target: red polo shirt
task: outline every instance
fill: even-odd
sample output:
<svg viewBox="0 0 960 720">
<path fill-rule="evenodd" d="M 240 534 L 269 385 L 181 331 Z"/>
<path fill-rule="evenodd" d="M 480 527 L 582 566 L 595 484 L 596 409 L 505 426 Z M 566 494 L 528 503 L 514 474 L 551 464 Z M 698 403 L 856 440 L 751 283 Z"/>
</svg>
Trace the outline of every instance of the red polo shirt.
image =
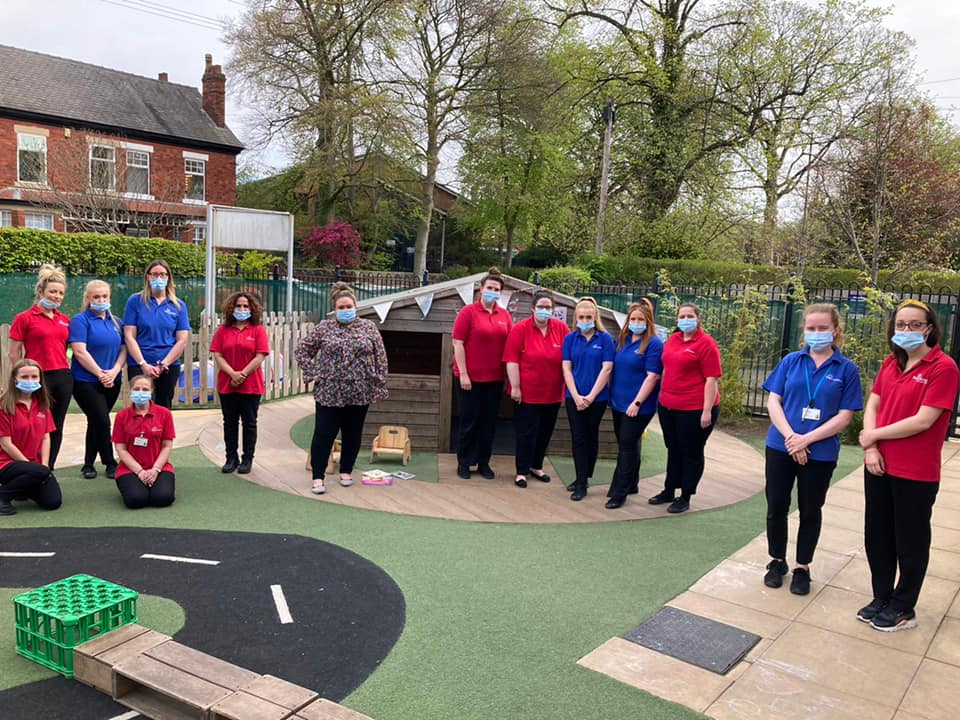
<svg viewBox="0 0 960 720">
<path fill-rule="evenodd" d="M 502 357 L 507 338 L 512 326 L 512 320 L 509 313 L 496 303 L 491 313 L 485 310 L 480 300 L 461 309 L 453 325 L 452 338 L 463 342 L 468 376 L 472 382 L 499 382 L 504 380 L 504 371 Z M 461 372 L 454 360 L 454 375 L 460 378 Z"/>
<path fill-rule="evenodd" d="M 567 325 L 558 319 L 550 317 L 545 334 L 535 324 L 534 318 L 530 317 L 520 322 L 513 327 L 508 337 L 503 355 L 503 361 L 517 363 L 519 367 L 522 402 L 532 404 L 549 404 L 563 401 L 564 391 L 564 382 L 562 372 L 562 347 L 564 338 L 568 332 Z"/>
<path fill-rule="evenodd" d="M 267 335 L 264 326 L 247 324 L 242 331 L 235 325 L 229 326 L 223 325 L 218 328 L 211 343 L 210 350 L 221 354 L 226 362 L 236 371 L 240 371 L 258 354 L 268 355 L 270 351 Z M 248 376 L 244 383 L 236 387 L 232 387 L 230 376 L 222 371 L 217 374 L 217 391 L 221 394 L 237 393 L 263 395 L 265 391 L 264 375 L 261 366 Z"/>
<path fill-rule="evenodd" d="M 55 430 L 55 423 L 51 413 L 40 408 L 37 398 L 31 398 L 30 406 L 17 402 L 15 406 L 15 414 L 12 416 L 0 410 L 0 437 L 10 437 L 12 442 L 30 462 L 41 463 L 41 447 L 45 435 Z M 0 447 L 0 469 L 15 461 Z"/>
<path fill-rule="evenodd" d="M 15 317 L 10 330 L 9 337 L 22 343 L 24 347 L 24 357 L 35 360 L 44 372 L 69 369 L 66 353 L 69 331 L 70 318 L 58 310 L 54 310 L 52 318 L 47 316 L 41 307 L 35 304 Z"/>
<path fill-rule="evenodd" d="M 112 442 L 124 444 L 127 450 L 142 467 L 147 469 L 152 468 L 160 453 L 163 440 L 174 440 L 175 432 L 172 414 L 168 409 L 151 402 L 148 412 L 142 416 L 138 414 L 134 406 L 129 406 L 118 413 L 114 422 Z M 134 472 L 120 461 L 116 473 L 116 477 Z M 146 446 L 136 445 L 135 440 L 142 437 L 146 439 Z M 173 466 L 168 462 L 163 465 L 162 470 L 173 472 Z"/>
<path fill-rule="evenodd" d="M 703 410 L 705 380 L 710 377 L 718 377 L 722 375 L 720 354 L 716 341 L 699 327 L 691 339 L 685 343 L 682 332 L 677 331 L 670 335 L 664 345 L 662 356 L 663 371 L 659 402 L 666 408 L 674 410 Z M 715 404 L 719 404 L 719 391 Z"/>
<path fill-rule="evenodd" d="M 942 447 L 960 381 L 960 373 L 955 362 L 937 346 L 933 348 L 909 371 L 902 373 L 893 354 L 888 356 L 881 367 L 871 391 L 880 398 L 877 414 L 877 427 L 883 427 L 916 414 L 921 406 L 928 406 L 944 410 L 930 428 L 913 436 L 890 440 L 880 440 L 877 444 L 887 474 L 910 480 L 936 482 L 940 479 Z"/>
</svg>

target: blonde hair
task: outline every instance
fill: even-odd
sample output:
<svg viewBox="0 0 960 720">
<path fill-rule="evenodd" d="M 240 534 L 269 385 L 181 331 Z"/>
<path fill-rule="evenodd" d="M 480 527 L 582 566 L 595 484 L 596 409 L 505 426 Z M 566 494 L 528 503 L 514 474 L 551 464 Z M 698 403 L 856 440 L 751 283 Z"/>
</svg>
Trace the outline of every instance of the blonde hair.
<svg viewBox="0 0 960 720">
<path fill-rule="evenodd" d="M 329 294 L 331 305 L 335 305 L 338 299 L 342 297 L 350 297 L 356 306 L 357 300 L 355 293 L 347 283 L 340 281 L 333 283 L 330 289 Z"/>
<path fill-rule="evenodd" d="M 13 417 L 16 413 L 16 403 L 21 391 L 16 388 L 18 372 L 24 367 L 33 367 L 38 368 L 41 388 L 32 394 L 36 397 L 41 408 L 47 412 L 50 408 L 50 401 L 44 380 L 44 373 L 38 362 L 29 358 L 23 358 L 12 366 L 7 385 L 0 397 L 0 410 Z"/>
<path fill-rule="evenodd" d="M 644 352 L 651 339 L 655 334 L 655 327 L 654 310 L 651 302 L 646 298 L 642 298 L 641 300 L 633 303 L 629 306 L 626 315 L 626 319 L 620 333 L 617 348 L 619 351 L 626 343 L 627 337 L 632 334 L 629 328 L 629 317 L 636 312 L 640 312 L 644 317 L 647 327 L 642 340 L 637 350 L 637 355 Z"/>
<path fill-rule="evenodd" d="M 843 330 L 840 316 L 838 308 L 833 303 L 815 303 L 804 307 L 802 315 L 802 323 L 805 323 L 808 314 L 821 313 L 829 314 L 832 322 L 837 331 L 832 344 L 840 350 L 843 346 Z M 805 342 L 801 342 L 801 347 L 805 346 Z"/>
<path fill-rule="evenodd" d="M 61 283 L 66 289 L 66 277 L 63 269 L 58 266 L 48 263 L 44 263 L 39 269 L 37 282 L 35 286 L 35 301 L 39 301 L 43 296 L 44 291 L 49 283 Z"/>
<path fill-rule="evenodd" d="M 596 330 L 602 332 L 606 332 L 606 331 L 601 318 L 598 305 L 595 299 L 591 296 L 583 296 L 578 301 L 575 307 L 575 314 L 581 305 L 591 305 L 594 311 L 594 321 Z"/>
<path fill-rule="evenodd" d="M 149 306 L 152 295 L 149 274 L 155 267 L 160 266 L 164 268 L 168 275 L 165 291 L 166 298 L 170 300 L 179 311 L 180 307 L 180 300 L 176 297 L 174 279 L 172 271 L 169 265 L 165 260 L 157 259 L 148 264 L 144 273 L 144 288 L 141 294 L 144 304 Z"/>
<path fill-rule="evenodd" d="M 105 281 L 99 279 L 95 279 L 90 281 L 85 285 L 81 307 L 81 312 L 85 312 L 90 307 L 89 295 L 95 288 L 105 288 L 112 293 L 111 286 Z M 107 314 L 110 318 L 117 330 L 120 330 L 120 326 L 116 318 L 110 310 L 106 310 Z"/>
</svg>

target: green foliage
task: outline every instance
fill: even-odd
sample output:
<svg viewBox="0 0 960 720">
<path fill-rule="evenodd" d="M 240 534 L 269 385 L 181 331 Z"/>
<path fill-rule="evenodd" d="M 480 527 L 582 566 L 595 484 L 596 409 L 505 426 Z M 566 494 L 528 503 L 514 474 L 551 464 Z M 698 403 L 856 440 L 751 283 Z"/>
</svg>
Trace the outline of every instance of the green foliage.
<svg viewBox="0 0 960 720">
<path fill-rule="evenodd" d="M 0 273 L 33 272 L 41 263 L 50 262 L 60 265 L 69 273 L 88 273 L 97 275 L 138 274 L 152 259 L 161 258 L 168 261 L 176 277 L 196 277 L 205 275 L 205 252 L 203 247 L 195 244 L 152 238 L 138 238 L 90 233 L 71 234 L 24 228 L 0 228 Z M 217 263 L 230 264 L 221 255 Z"/>
<path fill-rule="evenodd" d="M 575 293 L 592 282 L 592 278 L 588 270 L 574 266 L 558 266 L 540 270 L 540 284 L 564 293 Z"/>
<path fill-rule="evenodd" d="M 360 269 L 375 271 L 389 271 L 393 269 L 394 263 L 394 256 L 385 252 L 374 252 L 366 255 L 360 266 Z"/>
<path fill-rule="evenodd" d="M 447 264 L 443 269 L 448 278 L 453 279 L 467 276 L 471 274 L 469 266 L 457 264 Z"/>
<path fill-rule="evenodd" d="M 280 257 L 254 250 L 252 251 L 246 251 L 243 255 L 240 262 L 240 271 L 243 278 L 265 278 L 273 265 L 280 260 Z"/>
</svg>

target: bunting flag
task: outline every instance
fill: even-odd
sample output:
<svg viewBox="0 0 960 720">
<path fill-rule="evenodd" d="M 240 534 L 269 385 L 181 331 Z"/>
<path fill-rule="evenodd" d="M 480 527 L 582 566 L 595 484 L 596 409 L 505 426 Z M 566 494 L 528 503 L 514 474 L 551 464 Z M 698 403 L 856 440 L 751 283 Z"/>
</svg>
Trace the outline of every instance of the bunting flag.
<svg viewBox="0 0 960 720">
<path fill-rule="evenodd" d="M 432 306 L 432 302 L 434 297 L 434 293 L 428 293 L 430 294 L 418 295 L 415 299 L 422 313 L 423 318 L 426 318 Z"/>
<path fill-rule="evenodd" d="M 508 309 L 508 305 L 512 296 L 512 291 L 501 291 L 500 296 L 497 302 L 499 306 L 503 309 Z"/>
<path fill-rule="evenodd" d="M 462 300 L 465 305 L 470 305 L 474 300 L 474 283 L 471 282 L 457 287 L 457 291 Z"/>
<path fill-rule="evenodd" d="M 381 324 L 386 320 L 388 314 L 392 307 L 393 301 L 389 301 L 383 302 L 374 305 L 374 309 L 378 316 Z"/>
<path fill-rule="evenodd" d="M 614 318 L 617 323 L 619 328 L 622 329 L 625 325 L 627 321 L 627 315 L 623 313 L 616 311 L 612 311 Z"/>
</svg>

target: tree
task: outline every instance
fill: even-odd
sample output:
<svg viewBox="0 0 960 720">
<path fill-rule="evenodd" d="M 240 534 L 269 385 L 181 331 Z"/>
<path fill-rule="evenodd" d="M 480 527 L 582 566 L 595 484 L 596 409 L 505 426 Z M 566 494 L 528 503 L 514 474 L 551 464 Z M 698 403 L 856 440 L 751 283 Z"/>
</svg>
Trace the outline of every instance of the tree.
<svg viewBox="0 0 960 720">
<path fill-rule="evenodd" d="M 317 257 L 323 263 L 346 267 L 352 267 L 358 264 L 363 259 L 364 255 L 360 248 L 360 234 L 348 224 L 334 221 L 322 227 L 311 228 L 309 234 L 302 242 L 303 250 L 309 255 Z"/>
</svg>

